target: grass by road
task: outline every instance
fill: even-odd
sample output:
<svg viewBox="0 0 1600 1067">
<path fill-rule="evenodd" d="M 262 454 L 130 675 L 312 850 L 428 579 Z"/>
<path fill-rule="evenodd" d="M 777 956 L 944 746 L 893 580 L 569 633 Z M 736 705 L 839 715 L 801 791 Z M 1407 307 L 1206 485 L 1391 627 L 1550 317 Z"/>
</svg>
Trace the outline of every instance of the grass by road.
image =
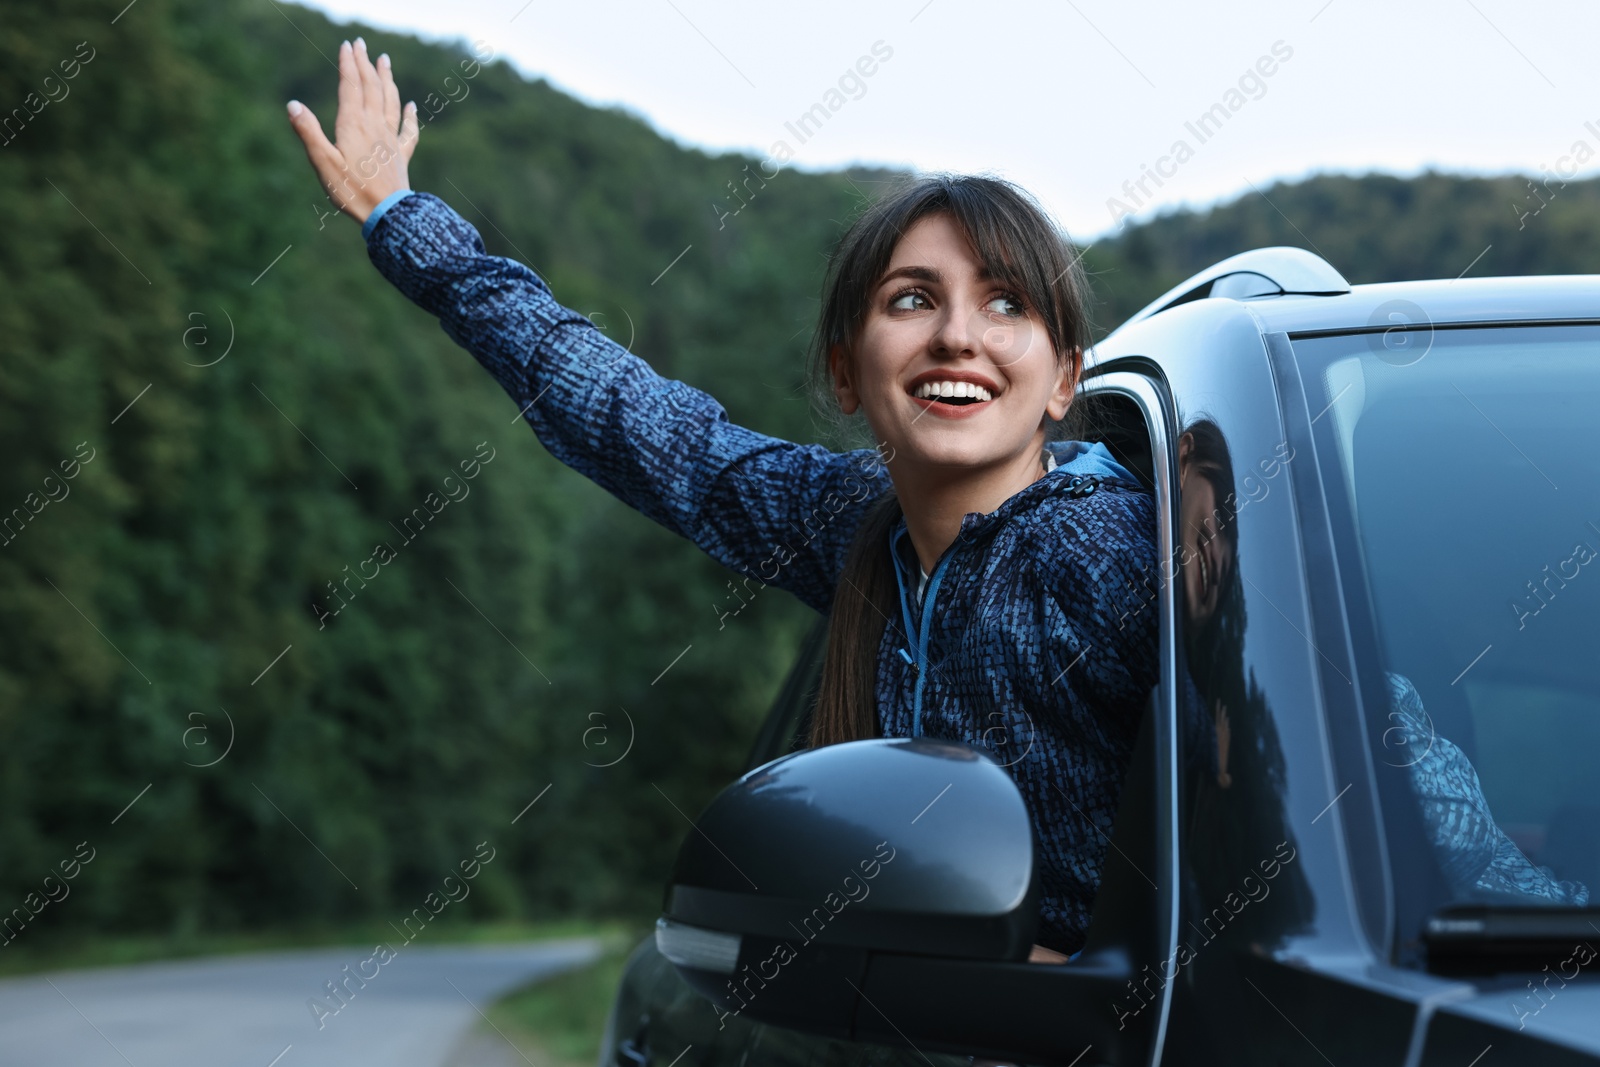
<svg viewBox="0 0 1600 1067">
<path fill-rule="evenodd" d="M 526 1058 L 541 1067 L 594 1067 L 598 1060 L 601 1036 L 629 951 L 650 932 L 647 927 L 619 926 L 603 935 L 604 953 L 592 964 L 516 990 L 487 1011 L 492 1026 L 480 1024 L 477 1038 L 492 1046 L 510 1042 L 521 1056 L 507 1056 L 505 1063 L 519 1063 Z"/>
</svg>

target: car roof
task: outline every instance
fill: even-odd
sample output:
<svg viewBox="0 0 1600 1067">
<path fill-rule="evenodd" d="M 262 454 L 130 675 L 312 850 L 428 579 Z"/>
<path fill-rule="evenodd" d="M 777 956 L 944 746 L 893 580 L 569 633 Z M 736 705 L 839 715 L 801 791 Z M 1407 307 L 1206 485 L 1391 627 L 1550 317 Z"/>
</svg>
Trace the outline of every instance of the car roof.
<svg viewBox="0 0 1600 1067">
<path fill-rule="evenodd" d="M 1600 275 L 1469 278 L 1378 283 L 1352 286 L 1347 293 L 1331 295 L 1286 294 L 1243 299 L 1269 331 L 1297 334 L 1428 323 L 1436 325 L 1556 321 L 1600 320 Z"/>
<path fill-rule="evenodd" d="M 1113 334 L 1186 303 L 1221 298 L 1248 307 L 1264 331 L 1297 334 L 1347 331 L 1401 326 L 1600 320 L 1600 275 L 1552 275 L 1513 277 L 1442 279 L 1351 285 L 1333 265 L 1311 251 L 1289 245 L 1252 249 L 1217 262 L 1175 286 L 1128 319 Z"/>
</svg>

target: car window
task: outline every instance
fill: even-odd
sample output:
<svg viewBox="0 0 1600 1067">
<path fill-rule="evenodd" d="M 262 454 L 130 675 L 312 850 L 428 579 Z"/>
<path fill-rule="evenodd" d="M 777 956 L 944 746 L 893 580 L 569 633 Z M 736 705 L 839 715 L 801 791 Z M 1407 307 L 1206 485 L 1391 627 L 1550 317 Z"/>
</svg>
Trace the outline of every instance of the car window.
<svg viewBox="0 0 1600 1067">
<path fill-rule="evenodd" d="M 1352 618 L 1373 628 L 1378 662 L 1366 664 L 1362 690 L 1377 773 L 1384 780 L 1386 834 L 1397 862 L 1420 850 L 1434 863 L 1425 911 L 1452 901 L 1581 906 L 1600 883 L 1600 574 L 1600 460 L 1593 433 L 1600 406 L 1600 328 L 1592 326 L 1459 329 L 1317 338 L 1295 341 L 1311 410 L 1326 412 L 1312 427 L 1324 489 L 1336 498 L 1334 536 Z"/>
</svg>

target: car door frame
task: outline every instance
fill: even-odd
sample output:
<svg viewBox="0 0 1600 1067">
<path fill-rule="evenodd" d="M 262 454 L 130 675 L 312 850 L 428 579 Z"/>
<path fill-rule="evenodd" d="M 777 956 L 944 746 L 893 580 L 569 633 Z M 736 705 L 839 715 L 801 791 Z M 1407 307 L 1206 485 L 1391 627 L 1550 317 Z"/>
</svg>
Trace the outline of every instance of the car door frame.
<svg viewBox="0 0 1600 1067">
<path fill-rule="evenodd" d="M 1153 694 L 1152 721 L 1155 747 L 1154 836 L 1150 854 L 1156 858 L 1156 904 L 1162 927 L 1155 938 L 1164 955 L 1174 952 L 1178 937 L 1179 901 L 1177 873 L 1179 869 L 1178 682 L 1183 666 L 1179 656 L 1178 620 L 1173 565 L 1177 551 L 1177 411 L 1169 386 L 1157 363 L 1138 356 L 1112 359 L 1097 368 L 1080 383 L 1079 394 L 1091 398 L 1115 395 L 1132 402 L 1141 414 L 1149 440 L 1152 489 L 1156 517 L 1158 641 L 1159 682 Z M 1147 1063 L 1153 1067 L 1162 1061 L 1170 1015 L 1172 988 L 1168 983 L 1160 993 Z M 1097 918 L 1104 909 L 1105 893 L 1099 893 L 1094 910 Z"/>
</svg>

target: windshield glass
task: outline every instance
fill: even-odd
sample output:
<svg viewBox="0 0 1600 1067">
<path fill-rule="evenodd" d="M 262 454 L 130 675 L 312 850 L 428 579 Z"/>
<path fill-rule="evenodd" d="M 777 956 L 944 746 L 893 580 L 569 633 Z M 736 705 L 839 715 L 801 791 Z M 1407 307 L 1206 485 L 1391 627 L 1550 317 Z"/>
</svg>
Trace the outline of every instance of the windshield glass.
<svg viewBox="0 0 1600 1067">
<path fill-rule="evenodd" d="M 1352 627 L 1372 626 L 1379 663 L 1366 663 L 1362 686 L 1392 854 L 1419 848 L 1437 862 L 1430 903 L 1469 902 L 1600 906 L 1600 830 L 1600 459 L 1600 328 L 1590 326 L 1420 330 L 1296 340 Z"/>
</svg>

